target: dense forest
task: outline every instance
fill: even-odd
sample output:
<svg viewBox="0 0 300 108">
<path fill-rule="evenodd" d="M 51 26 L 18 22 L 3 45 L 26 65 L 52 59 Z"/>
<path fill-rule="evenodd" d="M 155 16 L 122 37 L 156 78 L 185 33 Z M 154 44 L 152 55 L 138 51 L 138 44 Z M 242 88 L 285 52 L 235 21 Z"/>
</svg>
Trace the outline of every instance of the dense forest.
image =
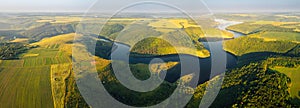
<svg viewBox="0 0 300 108">
<path fill-rule="evenodd" d="M 98 69 L 99 78 L 100 78 L 106 89 L 113 97 L 119 101 L 128 105 L 137 106 L 147 106 L 154 105 L 159 103 L 170 96 L 176 87 L 176 84 L 169 83 L 165 81 L 157 88 L 151 91 L 147 92 L 139 92 L 131 90 L 122 85 L 116 78 L 113 71 L 112 72 L 112 67 L 113 66 L 109 65 L 102 69 Z M 148 77 L 149 77 L 150 71 L 144 67 L 148 67 L 148 64 L 131 64 L 130 66 L 134 75 L 140 79 L 144 79 Z"/>
<path fill-rule="evenodd" d="M 227 71 L 223 81 L 222 88 L 218 95 L 216 99 L 213 103 L 211 107 L 271 107 L 299 107 L 299 104 L 291 103 L 296 101 L 295 98 L 291 97 L 290 93 L 288 92 L 290 83 L 291 83 L 291 79 L 284 74 L 278 72 L 267 68 L 275 65 L 278 66 L 285 66 L 289 67 L 294 66 L 299 66 L 299 58 L 292 58 L 280 57 L 276 59 L 268 59 L 267 61 L 253 62 L 247 65 Z M 204 95 L 205 87 L 208 84 L 206 83 L 202 84 L 197 87 L 193 98 L 187 106 L 188 107 L 196 107 L 199 105 L 203 95 Z M 214 80 L 212 80 L 207 83 L 213 83 Z"/>
</svg>

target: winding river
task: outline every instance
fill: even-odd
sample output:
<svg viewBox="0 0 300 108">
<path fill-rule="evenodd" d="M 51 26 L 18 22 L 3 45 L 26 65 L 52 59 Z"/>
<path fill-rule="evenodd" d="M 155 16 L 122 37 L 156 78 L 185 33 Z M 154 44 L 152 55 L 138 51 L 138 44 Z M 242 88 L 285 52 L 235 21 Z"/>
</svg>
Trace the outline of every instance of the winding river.
<svg viewBox="0 0 300 108">
<path fill-rule="evenodd" d="M 130 48 L 130 47 L 121 43 L 119 43 L 115 42 L 116 48 L 117 49 L 112 52 L 117 55 L 115 56 L 114 56 L 113 60 L 121 60 L 127 62 L 129 61 L 130 64 L 141 63 L 149 64 L 153 59 L 158 58 L 164 61 L 165 62 L 169 62 L 171 61 L 178 62 L 183 58 L 186 60 L 193 60 L 197 59 L 199 60 L 200 68 L 200 72 L 195 74 L 199 74 L 199 79 L 198 84 L 202 83 L 208 80 L 214 76 L 218 75 L 221 73 L 226 71 L 226 69 L 234 67 L 237 63 L 237 59 L 236 56 L 235 56 L 230 53 L 224 51 L 223 48 L 222 41 L 215 41 L 213 42 L 202 42 L 207 49 L 209 50 L 213 49 L 214 51 L 215 52 L 225 52 L 222 54 L 226 54 L 226 56 L 222 55 L 221 57 L 226 57 L 226 68 L 222 68 L 214 70 L 218 72 L 215 72 L 211 73 L 212 63 L 213 60 L 212 57 L 206 58 L 201 58 L 194 56 L 182 54 L 178 55 L 169 55 L 153 57 L 129 57 L 129 60 L 124 58 L 128 53 L 125 54 L 124 52 L 129 52 Z M 216 27 L 219 29 L 228 31 L 229 32 L 234 34 L 234 38 L 236 38 L 242 36 L 243 34 L 227 30 L 226 29 L 226 27 L 237 24 L 241 23 L 242 22 L 229 21 L 221 19 L 214 20 L 220 24 Z M 173 82 L 179 79 L 181 75 L 180 71 L 179 73 L 170 73 L 166 72 L 166 75 L 165 80 L 171 82 Z M 187 63 L 186 66 L 190 66 L 191 68 L 187 70 L 185 70 L 183 74 L 185 75 L 187 74 L 194 73 L 193 66 L 195 64 L 191 64 Z M 222 64 L 217 62 L 216 66 L 221 66 L 225 64 Z M 217 53 L 216 53 L 217 57 L 218 57 Z"/>
</svg>

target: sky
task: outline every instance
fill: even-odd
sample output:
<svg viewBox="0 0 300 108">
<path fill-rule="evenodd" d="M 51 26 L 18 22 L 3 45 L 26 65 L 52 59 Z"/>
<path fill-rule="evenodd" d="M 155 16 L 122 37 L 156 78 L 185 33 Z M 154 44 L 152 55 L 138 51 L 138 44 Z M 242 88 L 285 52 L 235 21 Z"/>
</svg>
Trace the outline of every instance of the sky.
<svg viewBox="0 0 300 108">
<path fill-rule="evenodd" d="M 139 2 L 143 0 L 0 0 L 0 12 L 84 12 L 88 10 L 88 9 L 96 11 L 114 11 L 134 2 Z M 203 1 L 212 12 L 270 12 L 277 12 L 296 11 L 300 11 L 300 0 L 203 0 Z M 197 10 L 196 8 L 200 6 L 199 4 L 201 0 L 153 0 L 163 2 L 167 4 L 173 4 L 188 11 L 193 11 Z M 146 8 L 153 9 L 158 11 L 165 10 L 159 7 L 153 7 L 141 6 L 134 9 L 135 10 L 141 10 L 138 8 Z M 149 1 L 151 0 L 146 0 Z"/>
</svg>

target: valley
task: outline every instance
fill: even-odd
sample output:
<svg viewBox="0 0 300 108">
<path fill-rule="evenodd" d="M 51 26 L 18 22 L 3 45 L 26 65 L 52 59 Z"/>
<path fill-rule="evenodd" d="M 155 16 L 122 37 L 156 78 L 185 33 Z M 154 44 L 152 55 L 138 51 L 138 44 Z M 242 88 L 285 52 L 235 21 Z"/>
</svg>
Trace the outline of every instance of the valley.
<svg viewBox="0 0 300 108">
<path fill-rule="evenodd" d="M 263 16 L 248 14 L 216 14 L 217 19 L 185 18 L 158 18 L 120 17 L 112 18 L 107 21 L 103 18 L 90 15 L 83 18 L 76 14 L 67 15 L 39 15 L 22 14 L 4 20 L 0 15 L 1 26 L 0 33 L 0 92 L 0 107 L 22 107 L 26 108 L 37 107 L 57 108 L 90 107 L 80 93 L 81 88 L 77 88 L 78 78 L 74 72 L 74 60 L 84 60 L 81 64 L 84 69 L 85 64 L 95 66 L 98 76 L 108 93 L 115 99 L 127 105 L 139 107 L 145 107 L 157 104 L 166 99 L 179 87 L 182 95 L 187 94 L 193 95 L 186 107 L 190 108 L 199 107 L 202 98 L 206 93 L 206 86 L 224 78 L 220 91 L 211 107 L 258 107 L 262 106 L 269 107 L 299 107 L 299 86 L 300 47 L 299 22 L 292 19 L 296 17 L 286 17 L 282 21 L 283 14 L 271 14 L 267 16 Z M 128 64 L 134 77 L 140 80 L 146 80 L 153 75 L 159 76 L 158 81 L 162 81 L 161 85 L 149 92 L 139 92 L 131 90 L 120 83 L 114 73 L 112 62 L 116 62 L 125 67 Z M 189 69 L 182 71 L 183 60 L 199 61 L 199 65 L 188 62 Z M 74 50 L 88 53 L 74 55 Z M 163 63 L 152 62 L 153 59 L 161 59 Z M 176 106 L 173 102 L 165 106 Z M 85 60 L 88 55 L 93 61 Z M 201 67 L 196 73 L 194 67 Z M 192 86 L 193 82 L 197 82 L 196 86 Z"/>
</svg>

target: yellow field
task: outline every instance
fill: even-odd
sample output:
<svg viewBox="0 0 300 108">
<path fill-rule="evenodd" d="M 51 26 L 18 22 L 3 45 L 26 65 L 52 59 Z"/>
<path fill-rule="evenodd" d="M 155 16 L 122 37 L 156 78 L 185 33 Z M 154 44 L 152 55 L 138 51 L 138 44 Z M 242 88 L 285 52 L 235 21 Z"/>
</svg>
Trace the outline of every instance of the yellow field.
<svg viewBox="0 0 300 108">
<path fill-rule="evenodd" d="M 199 27 L 198 25 L 194 25 L 189 23 L 188 19 L 159 19 L 156 21 L 154 21 L 148 24 L 148 25 L 156 28 L 172 29 L 184 28 L 191 27 Z M 161 29 L 157 29 L 159 30 Z"/>
<path fill-rule="evenodd" d="M 150 72 L 158 73 L 162 71 L 165 71 L 173 67 L 179 63 L 177 62 L 170 62 L 166 63 L 160 63 L 150 64 L 149 69 L 152 71 Z"/>
<path fill-rule="evenodd" d="M 65 23 L 78 22 L 82 20 L 93 20 L 93 19 L 95 20 L 96 18 L 85 18 L 70 16 L 56 16 L 54 17 L 42 17 L 38 20 L 36 20 L 36 22 L 45 23 L 47 22 L 52 23 Z"/>
<path fill-rule="evenodd" d="M 16 39 L 15 39 L 9 42 L 27 42 L 29 40 L 26 38 L 18 38 Z"/>
<path fill-rule="evenodd" d="M 111 63 L 111 62 L 112 61 L 108 60 L 95 56 L 94 59 L 95 57 L 95 64 L 98 70 L 99 68 L 100 70 L 103 69 Z"/>
<path fill-rule="evenodd" d="M 112 18 L 108 20 L 115 21 L 136 21 L 147 20 L 151 20 L 148 18 Z"/>
<path fill-rule="evenodd" d="M 38 54 L 34 54 L 28 53 L 30 54 L 24 54 L 23 57 L 36 57 L 40 55 Z"/>
<path fill-rule="evenodd" d="M 155 21 L 148 24 L 150 26 L 158 28 L 173 28 L 171 29 L 177 28 L 181 28 L 181 26 L 179 26 L 173 23 L 166 19 L 160 19 L 162 20 Z"/>
<path fill-rule="evenodd" d="M 263 25 L 270 24 L 276 26 L 280 26 L 284 24 L 299 24 L 299 22 L 282 22 L 268 21 L 255 21 L 257 22 L 253 22 L 252 24 L 256 24 Z"/>
<path fill-rule="evenodd" d="M 60 16 L 56 16 L 55 19 L 55 21 L 51 23 L 67 23 L 74 22 L 78 22 L 83 18 L 79 17 L 70 17 Z"/>
<path fill-rule="evenodd" d="M 55 20 L 47 19 L 43 19 L 35 21 L 38 22 L 43 23 L 46 22 L 53 22 Z"/>
<path fill-rule="evenodd" d="M 188 48 L 184 47 L 180 47 L 178 48 L 177 46 L 178 53 L 183 54 L 187 54 L 196 56 L 202 58 L 206 58 L 210 56 L 210 52 L 207 50 L 206 49 L 202 50 L 196 50 L 195 52 L 195 49 Z"/>
<path fill-rule="evenodd" d="M 188 19 L 169 19 L 169 22 L 171 22 L 177 26 L 178 27 L 183 27 L 180 25 L 184 25 L 185 28 L 190 27 L 200 27 L 200 26 L 192 24 L 190 24 Z"/>
<path fill-rule="evenodd" d="M 54 17 L 42 17 L 41 19 L 37 20 L 36 21 L 36 22 L 43 23 L 49 22 L 50 23 L 66 23 L 77 22 L 81 21 L 82 18 L 80 17 L 76 17 L 62 16 L 58 16 Z"/>
<path fill-rule="evenodd" d="M 185 75 L 180 78 L 180 81 L 184 83 L 188 83 L 193 79 L 194 75 L 192 74 L 187 74 L 189 75 Z"/>
<path fill-rule="evenodd" d="M 211 28 L 213 29 L 206 29 L 202 30 L 205 32 L 205 37 L 208 38 L 226 38 L 224 39 L 229 38 L 234 38 L 234 35 L 231 33 L 230 32 L 218 29 Z M 204 37 L 203 35 L 202 37 Z"/>
<path fill-rule="evenodd" d="M 60 35 L 53 37 L 49 38 L 45 38 L 42 40 L 38 42 L 31 44 L 32 45 L 37 45 L 43 47 L 54 47 L 52 46 L 57 45 L 57 47 L 61 47 L 59 46 L 66 44 L 67 42 L 71 42 L 73 41 L 76 34 L 74 33 L 69 33 L 71 34 L 66 34 Z"/>
<path fill-rule="evenodd" d="M 249 17 L 256 17 L 258 15 L 248 14 L 232 14 L 236 16 Z"/>
<path fill-rule="evenodd" d="M 54 17 L 40 17 L 40 19 L 36 20 L 36 22 L 43 23 L 48 23 L 46 22 L 53 23 L 70 23 L 74 22 L 87 21 L 87 22 L 92 21 L 93 23 L 93 21 L 97 22 L 107 20 L 104 18 L 86 18 L 71 16 L 56 16 Z M 149 20 L 151 19 L 145 18 L 112 18 L 107 22 L 119 22 L 121 23 L 126 22 L 130 21 L 128 22 L 136 21 Z"/>
<path fill-rule="evenodd" d="M 206 58 L 210 56 L 210 52 L 209 51 L 205 49 L 201 50 L 192 49 L 187 47 L 176 47 L 176 49 L 173 48 L 175 47 L 169 47 L 171 48 L 163 47 L 165 48 L 160 48 L 156 49 L 158 50 L 159 53 L 160 51 L 160 55 L 176 54 L 187 54 L 195 56 L 202 58 Z"/>
<path fill-rule="evenodd" d="M 54 104 L 54 108 L 63 108 L 64 106 L 66 91 L 66 85 L 65 80 L 69 77 L 71 73 L 71 69 L 72 65 L 68 63 L 64 64 L 51 65 L 51 85 L 52 93 Z"/>
<path fill-rule="evenodd" d="M 185 31 L 188 35 L 195 35 L 201 38 L 204 38 L 204 34 L 201 32 L 205 32 L 206 37 L 211 38 L 233 38 L 233 34 L 226 31 L 210 28 L 212 29 L 203 29 L 203 31 L 199 25 L 190 24 L 189 20 L 187 19 L 158 19 L 158 20 L 150 22 L 148 25 L 153 27 L 158 31 L 165 33 L 171 32 L 177 30 L 175 29 L 179 29 L 183 27 L 186 28 Z"/>
<path fill-rule="evenodd" d="M 274 15 L 276 16 L 286 18 L 300 18 L 297 16 L 293 16 L 281 15 Z"/>
</svg>

